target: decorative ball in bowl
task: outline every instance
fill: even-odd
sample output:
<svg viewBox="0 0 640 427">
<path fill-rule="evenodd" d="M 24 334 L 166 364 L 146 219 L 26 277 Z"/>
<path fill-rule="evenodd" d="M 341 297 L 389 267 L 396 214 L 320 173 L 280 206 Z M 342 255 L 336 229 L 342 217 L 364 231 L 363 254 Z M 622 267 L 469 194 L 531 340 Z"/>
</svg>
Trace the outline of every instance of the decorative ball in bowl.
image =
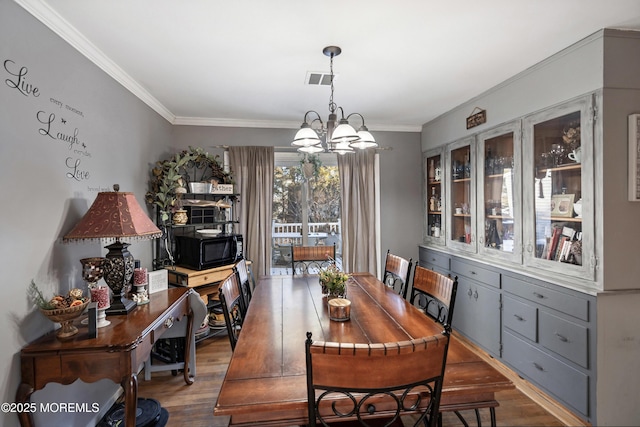
<svg viewBox="0 0 640 427">
<path fill-rule="evenodd" d="M 56 332 L 56 336 L 61 339 L 69 338 L 78 333 L 78 329 L 73 325 L 73 321 L 83 313 L 90 301 L 87 299 L 86 301 L 76 300 L 80 303 L 69 307 L 49 309 L 40 308 L 40 311 L 50 320 L 61 324 L 61 328 Z"/>
</svg>

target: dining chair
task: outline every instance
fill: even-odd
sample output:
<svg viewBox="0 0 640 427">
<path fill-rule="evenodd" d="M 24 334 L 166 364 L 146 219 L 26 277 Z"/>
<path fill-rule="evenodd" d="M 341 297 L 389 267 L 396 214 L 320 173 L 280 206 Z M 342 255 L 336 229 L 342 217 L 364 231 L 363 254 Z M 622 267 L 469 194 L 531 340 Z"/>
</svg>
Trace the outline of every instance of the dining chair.
<svg viewBox="0 0 640 427">
<path fill-rule="evenodd" d="M 392 254 L 389 249 L 386 256 L 385 267 L 382 281 L 388 287 L 396 289 L 399 295 L 406 299 L 409 285 L 409 279 L 411 271 L 412 259 L 407 260 L 399 256 Z"/>
<path fill-rule="evenodd" d="M 452 325 L 454 308 L 458 284 L 457 277 L 446 276 L 435 271 L 416 265 L 414 272 L 412 288 L 410 298 L 410 303 L 415 304 L 425 312 L 425 314 L 443 325 L 450 332 Z M 468 407 L 461 406 L 456 410 L 452 411 L 465 426 L 469 425 L 460 411 L 463 410 L 474 410 L 477 424 L 480 427 L 480 414 L 479 409 L 488 407 L 490 412 L 491 425 L 495 427 L 495 406 L 491 405 L 481 404 L 480 406 L 472 405 Z"/>
<path fill-rule="evenodd" d="M 416 305 L 425 312 L 425 314 L 446 327 L 451 328 L 456 296 L 458 284 L 457 277 L 453 278 L 444 275 L 432 270 L 416 265 L 414 271 L 412 287 L 409 302 Z"/>
<path fill-rule="evenodd" d="M 184 369 L 184 361 L 179 360 L 180 352 L 173 351 L 181 346 L 176 342 L 179 340 L 185 341 L 187 333 L 187 322 L 182 320 L 174 322 L 172 327 L 166 330 L 158 344 L 162 341 L 167 340 L 171 352 L 175 352 L 171 357 L 169 362 L 158 354 L 154 350 L 144 364 L 144 379 L 147 381 L 151 379 L 151 372 L 168 371 L 166 370 L 176 371 L 180 369 Z M 207 307 L 197 292 L 191 291 L 189 297 L 189 302 L 193 315 L 193 323 L 191 341 L 189 352 L 189 374 L 195 377 L 196 373 L 196 360 L 195 333 L 200 326 L 207 320 Z M 153 359 L 163 359 L 163 363 L 153 363 Z"/>
<path fill-rule="evenodd" d="M 323 268 L 325 268 L 336 261 L 336 246 L 335 245 L 307 246 L 292 246 L 292 256 L 291 260 L 292 264 L 292 271 L 293 275 L 300 274 L 316 274 Z"/>
<path fill-rule="evenodd" d="M 437 335 L 400 342 L 368 344 L 312 341 L 312 332 L 308 332 L 305 344 L 309 426 L 330 425 L 343 426 L 342 420 L 357 425 L 368 426 L 377 421 L 376 425 L 387 427 L 403 425 L 401 415 L 416 415 L 414 427 L 422 424 L 433 427 L 437 424 L 449 337 L 449 332 L 445 330 Z"/>
<path fill-rule="evenodd" d="M 248 309 L 250 301 L 252 297 L 252 288 L 253 288 L 249 273 L 248 266 L 244 258 L 237 262 L 234 268 L 238 275 L 238 280 L 243 298 L 244 308 L 245 314 Z"/>
<path fill-rule="evenodd" d="M 219 295 L 229 339 L 232 351 L 234 351 L 242 326 L 246 313 L 237 272 L 233 272 L 220 284 Z"/>
</svg>

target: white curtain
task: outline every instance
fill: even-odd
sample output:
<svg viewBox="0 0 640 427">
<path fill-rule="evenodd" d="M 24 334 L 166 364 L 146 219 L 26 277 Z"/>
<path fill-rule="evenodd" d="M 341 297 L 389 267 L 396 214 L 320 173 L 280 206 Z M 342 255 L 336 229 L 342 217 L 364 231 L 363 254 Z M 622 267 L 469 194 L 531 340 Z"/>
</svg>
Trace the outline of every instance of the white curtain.
<svg viewBox="0 0 640 427">
<path fill-rule="evenodd" d="M 378 264 L 380 259 L 377 234 L 377 221 L 378 212 L 376 199 L 379 193 L 377 188 L 376 171 L 376 154 L 372 149 L 338 157 L 338 166 L 341 184 L 342 206 L 341 216 L 342 226 L 343 264 L 346 272 L 369 272 L 377 276 L 379 268 Z"/>
<path fill-rule="evenodd" d="M 239 222 L 239 229 L 244 239 L 244 245 L 245 257 L 251 261 L 253 274 L 259 277 L 270 273 L 271 265 L 271 238 L 274 162 L 274 147 L 238 147 L 230 146 L 229 151 L 229 160 L 232 176 L 235 181 L 236 189 L 240 196 L 236 217 Z"/>
</svg>

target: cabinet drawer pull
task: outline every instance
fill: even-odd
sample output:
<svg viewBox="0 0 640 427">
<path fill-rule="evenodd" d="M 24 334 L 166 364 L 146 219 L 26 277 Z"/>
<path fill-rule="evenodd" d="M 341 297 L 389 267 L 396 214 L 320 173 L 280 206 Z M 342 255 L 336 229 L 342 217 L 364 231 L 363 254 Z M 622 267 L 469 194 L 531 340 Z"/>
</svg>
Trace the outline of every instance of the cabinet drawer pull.
<svg viewBox="0 0 640 427">
<path fill-rule="evenodd" d="M 477 273 L 476 272 L 472 270 L 472 271 L 469 272 L 473 275 L 476 275 Z"/>
<path fill-rule="evenodd" d="M 164 323 L 164 327 L 167 329 L 171 328 L 173 326 L 174 320 L 173 316 L 170 316 L 170 317 L 166 319 Z"/>
<path fill-rule="evenodd" d="M 555 332 L 555 334 L 558 338 L 559 340 L 563 342 L 567 342 L 570 341 L 566 337 L 562 335 L 557 332 Z"/>
<path fill-rule="evenodd" d="M 515 314 L 514 313 L 514 317 L 519 321 L 523 321 L 525 320 L 522 316 Z"/>
<path fill-rule="evenodd" d="M 544 371 L 544 368 L 540 365 L 535 362 L 533 362 L 534 367 L 538 370 L 540 371 Z"/>
<path fill-rule="evenodd" d="M 478 294 L 477 290 L 475 291 L 473 296 L 475 300 L 477 300 L 479 295 Z"/>
<path fill-rule="evenodd" d="M 470 288 L 467 293 L 470 298 L 473 294 L 472 290 Z"/>
<path fill-rule="evenodd" d="M 540 299 L 544 299 L 545 297 L 545 296 L 539 293 L 535 292 L 533 292 L 533 295 Z"/>
</svg>

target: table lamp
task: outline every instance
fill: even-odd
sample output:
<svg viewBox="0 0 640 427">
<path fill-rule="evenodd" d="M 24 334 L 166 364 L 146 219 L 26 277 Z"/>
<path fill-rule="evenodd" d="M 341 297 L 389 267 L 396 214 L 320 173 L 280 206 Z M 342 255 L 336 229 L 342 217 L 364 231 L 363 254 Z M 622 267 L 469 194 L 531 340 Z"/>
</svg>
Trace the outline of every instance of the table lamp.
<svg viewBox="0 0 640 427">
<path fill-rule="evenodd" d="M 124 241 L 129 240 L 152 239 L 161 237 L 162 233 L 143 210 L 132 192 L 119 192 L 119 185 L 115 184 L 113 192 L 100 192 L 87 212 L 71 231 L 63 237 L 63 241 L 107 240 L 115 242 L 105 247 L 108 251 L 103 266 L 104 274 L 103 278 L 113 293 L 113 301 L 105 314 L 127 314 L 136 306 L 135 302 L 127 299 L 125 295 L 134 271 L 134 258 L 127 249 L 130 244 Z"/>
</svg>

